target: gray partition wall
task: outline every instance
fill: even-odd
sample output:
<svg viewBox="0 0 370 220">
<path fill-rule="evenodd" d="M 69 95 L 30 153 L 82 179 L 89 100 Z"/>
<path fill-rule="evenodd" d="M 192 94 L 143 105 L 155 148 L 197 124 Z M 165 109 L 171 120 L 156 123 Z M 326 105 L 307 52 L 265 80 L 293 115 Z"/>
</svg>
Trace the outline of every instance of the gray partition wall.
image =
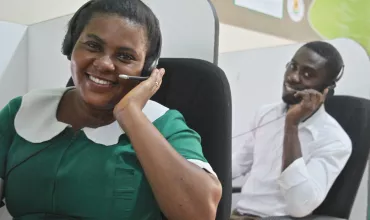
<svg viewBox="0 0 370 220">
<path fill-rule="evenodd" d="M 28 77 L 27 67 L 28 61 L 27 53 L 28 51 L 27 30 L 27 26 L 5 22 L 0 22 L 0 33 L 1 37 L 0 46 L 1 50 L 0 51 L 0 109 L 6 105 L 10 99 L 23 94 L 27 91 Z"/>
</svg>

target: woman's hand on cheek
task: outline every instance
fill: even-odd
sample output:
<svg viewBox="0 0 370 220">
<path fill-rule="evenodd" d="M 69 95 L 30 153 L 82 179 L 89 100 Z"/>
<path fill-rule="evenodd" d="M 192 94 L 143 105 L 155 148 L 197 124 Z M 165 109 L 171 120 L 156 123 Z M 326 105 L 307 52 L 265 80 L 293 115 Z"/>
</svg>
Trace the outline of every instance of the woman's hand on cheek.
<svg viewBox="0 0 370 220">
<path fill-rule="evenodd" d="M 141 110 L 142 110 L 145 105 L 152 96 L 157 92 L 160 87 L 162 82 L 162 78 L 165 72 L 166 71 L 162 68 L 163 69 L 154 69 L 149 78 L 139 84 L 123 97 L 119 103 L 115 106 L 114 110 L 114 114 L 116 118 L 124 109 L 129 107 L 134 109 Z"/>
</svg>

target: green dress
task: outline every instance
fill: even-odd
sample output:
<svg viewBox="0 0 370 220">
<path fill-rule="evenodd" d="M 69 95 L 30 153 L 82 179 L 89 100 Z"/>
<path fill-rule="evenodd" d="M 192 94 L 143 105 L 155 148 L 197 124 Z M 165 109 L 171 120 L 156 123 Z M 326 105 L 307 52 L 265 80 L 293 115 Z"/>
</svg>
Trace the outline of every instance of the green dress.
<svg viewBox="0 0 370 220">
<path fill-rule="evenodd" d="M 7 209 L 14 219 L 25 220 L 58 219 L 90 219 L 113 220 L 117 219 L 142 220 L 152 220 L 161 219 L 161 212 L 130 141 L 116 122 L 96 129 L 86 128 L 76 133 L 72 130 L 70 126 L 56 120 L 56 110 L 66 88 L 50 90 L 37 90 L 12 100 L 0 112 L 0 176 L 3 181 L 3 195 Z M 178 111 L 170 110 L 150 100 L 143 110 L 147 117 L 177 151 L 181 155 L 189 161 L 205 169 L 210 173 L 214 173 L 203 155 L 199 135 L 194 131 L 188 128 L 183 117 Z"/>
</svg>

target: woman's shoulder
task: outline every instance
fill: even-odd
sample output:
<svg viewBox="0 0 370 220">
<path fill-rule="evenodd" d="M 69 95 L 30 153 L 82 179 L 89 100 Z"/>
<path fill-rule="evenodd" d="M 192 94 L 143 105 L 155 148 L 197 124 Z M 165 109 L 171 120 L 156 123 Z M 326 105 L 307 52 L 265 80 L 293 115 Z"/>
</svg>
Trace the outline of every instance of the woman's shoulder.
<svg viewBox="0 0 370 220">
<path fill-rule="evenodd" d="M 59 102 L 61 98 L 62 98 L 64 94 L 69 88 L 55 88 L 51 89 L 37 89 L 29 91 L 29 92 L 22 96 L 22 103 L 21 107 L 25 107 L 30 108 L 28 107 L 36 108 L 34 107 L 43 108 L 38 105 L 48 105 L 51 103 Z"/>
<path fill-rule="evenodd" d="M 6 110 L 16 114 L 21 107 L 23 107 L 21 108 L 28 107 L 26 108 L 38 106 L 38 104 L 47 104 L 49 100 L 55 101 L 57 99 L 61 97 L 67 88 L 64 88 L 60 89 L 43 89 L 33 90 L 23 95 L 15 97 L 16 98 L 11 99 L 5 107 Z M 41 107 L 38 108 L 42 108 L 42 105 Z"/>
<path fill-rule="evenodd" d="M 9 132 L 9 129 L 12 128 L 11 130 L 14 130 L 14 119 L 20 107 L 22 100 L 22 96 L 19 96 L 15 98 L 8 102 L 6 106 L 1 109 L 0 110 L 0 122 L 1 120 L 0 129 L 0 135 L 5 132 Z"/>
<path fill-rule="evenodd" d="M 145 106 L 143 110 L 144 114 L 149 118 L 149 120 L 155 124 L 167 124 L 168 122 L 172 122 L 177 119 L 183 120 L 183 115 L 178 111 L 174 109 L 171 109 L 161 104 L 154 101 L 150 100 Z"/>
<path fill-rule="evenodd" d="M 23 118 L 23 117 L 32 119 L 34 117 L 44 116 L 48 114 L 54 114 L 56 111 L 60 101 L 64 94 L 68 88 L 59 88 L 55 89 L 41 89 L 33 90 L 20 97 L 17 98 L 16 101 L 18 105 L 18 111 L 16 115 Z"/>
<path fill-rule="evenodd" d="M 170 109 L 166 107 L 162 106 L 164 107 L 162 111 L 159 111 L 160 108 L 157 107 L 156 113 L 159 114 L 155 120 L 151 120 L 160 132 L 166 136 L 168 136 L 175 133 L 183 131 L 189 131 L 191 130 L 187 125 L 186 121 L 182 113 L 179 111 L 175 109 Z M 157 103 L 156 104 L 161 106 L 161 104 Z M 145 114 L 148 116 L 148 113 Z"/>
<path fill-rule="evenodd" d="M 60 131 L 64 129 L 66 125 L 58 122 L 55 118 L 58 107 L 60 101 L 64 94 L 69 88 L 57 88 L 55 89 L 41 89 L 33 90 L 22 96 L 19 105 L 19 107 L 14 119 L 14 126 L 16 131 L 18 135 L 30 142 L 35 143 L 39 143 L 44 141 L 49 140 L 53 137 Z"/>
<path fill-rule="evenodd" d="M 2 111 L 6 111 L 9 114 L 14 116 L 18 111 L 20 107 L 22 102 L 22 98 L 23 98 L 22 96 L 18 96 L 10 100 L 7 104 L 3 109 Z"/>
</svg>

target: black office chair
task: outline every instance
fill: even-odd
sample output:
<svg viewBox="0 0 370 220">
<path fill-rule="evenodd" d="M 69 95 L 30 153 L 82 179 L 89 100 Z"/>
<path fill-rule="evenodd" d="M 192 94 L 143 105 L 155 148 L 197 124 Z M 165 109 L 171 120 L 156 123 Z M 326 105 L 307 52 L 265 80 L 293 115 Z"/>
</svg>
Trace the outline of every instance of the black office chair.
<svg viewBox="0 0 370 220">
<path fill-rule="evenodd" d="M 326 100 L 325 105 L 326 111 L 333 117 L 334 117 L 347 133 L 352 141 L 352 153 L 345 167 L 334 183 L 325 200 L 313 213 L 313 215 L 297 219 L 312 220 L 324 220 L 349 219 L 354 201 L 366 166 L 370 148 L 370 100 L 351 96 L 332 96 Z M 269 217 L 262 219 L 269 220 L 277 219 L 281 220 L 296 219 L 298 218 L 284 217 Z M 233 187 L 233 193 L 240 193 L 241 189 L 240 187 Z"/>
<path fill-rule="evenodd" d="M 188 126 L 198 132 L 202 138 L 203 153 L 217 174 L 223 188 L 223 195 L 217 211 L 217 220 L 225 220 L 229 219 L 231 211 L 231 143 L 231 94 L 229 84 L 224 72 L 219 68 L 213 64 L 205 61 L 194 59 L 168 58 L 162 58 L 159 63 L 159 68 L 165 68 L 166 72 L 160 89 L 151 99 L 171 109 L 175 109 L 181 112 L 184 116 Z M 67 86 L 73 86 L 71 78 Z"/>
</svg>

